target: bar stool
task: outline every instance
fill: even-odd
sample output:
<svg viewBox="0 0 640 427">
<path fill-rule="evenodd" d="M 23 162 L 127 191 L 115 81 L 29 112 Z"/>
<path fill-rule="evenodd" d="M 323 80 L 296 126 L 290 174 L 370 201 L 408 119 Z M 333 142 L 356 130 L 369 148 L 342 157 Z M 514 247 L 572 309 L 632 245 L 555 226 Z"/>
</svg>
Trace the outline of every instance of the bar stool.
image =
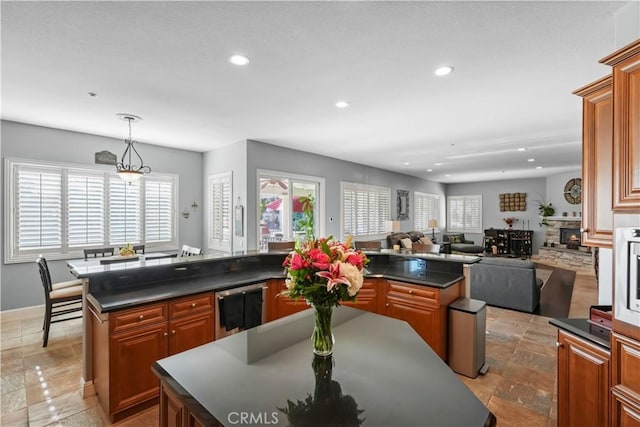
<svg viewBox="0 0 640 427">
<path fill-rule="evenodd" d="M 81 318 L 82 315 L 71 317 L 65 315 L 82 310 L 82 297 L 83 281 L 79 279 L 64 282 L 52 283 L 50 274 L 46 260 L 41 254 L 36 260 L 39 271 L 45 295 L 45 313 L 43 325 L 43 347 L 47 347 L 50 327 L 51 323 Z M 56 319 L 61 316 L 65 317 Z"/>
</svg>

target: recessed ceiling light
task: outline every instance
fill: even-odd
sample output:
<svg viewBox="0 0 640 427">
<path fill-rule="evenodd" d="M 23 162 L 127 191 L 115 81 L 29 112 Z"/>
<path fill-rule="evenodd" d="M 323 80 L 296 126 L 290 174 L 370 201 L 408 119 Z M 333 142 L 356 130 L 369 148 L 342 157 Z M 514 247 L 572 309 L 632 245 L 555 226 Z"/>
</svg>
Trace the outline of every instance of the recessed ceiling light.
<svg viewBox="0 0 640 427">
<path fill-rule="evenodd" d="M 528 149 L 526 148 L 518 148 L 517 151 L 525 151 Z"/>
<path fill-rule="evenodd" d="M 529 157 L 528 162 L 534 162 L 535 160 L 535 158 L 530 158 Z"/>
<path fill-rule="evenodd" d="M 445 76 L 453 72 L 454 68 L 453 66 L 447 65 L 448 66 L 444 66 L 437 68 L 434 72 L 434 74 L 437 76 Z"/>
<path fill-rule="evenodd" d="M 349 103 L 345 101 L 339 101 L 334 105 L 338 108 L 345 108 L 349 106 Z"/>
<path fill-rule="evenodd" d="M 404 167 L 405 166 L 409 166 L 410 164 L 410 162 L 403 162 Z"/>
<path fill-rule="evenodd" d="M 444 175 L 447 177 L 448 177 L 451 175 L 449 174 Z"/>
<path fill-rule="evenodd" d="M 439 166 L 444 164 L 443 163 L 434 163 L 435 166 Z"/>
<path fill-rule="evenodd" d="M 238 66 L 242 66 L 246 65 L 250 63 L 250 59 L 248 57 L 241 55 L 237 55 L 237 54 L 229 57 L 229 62 L 233 64 Z"/>
<path fill-rule="evenodd" d="M 536 169 L 541 169 L 544 167 L 540 166 L 537 166 Z"/>
<path fill-rule="evenodd" d="M 434 170 L 431 169 L 427 169 L 427 172 L 431 172 Z"/>
</svg>

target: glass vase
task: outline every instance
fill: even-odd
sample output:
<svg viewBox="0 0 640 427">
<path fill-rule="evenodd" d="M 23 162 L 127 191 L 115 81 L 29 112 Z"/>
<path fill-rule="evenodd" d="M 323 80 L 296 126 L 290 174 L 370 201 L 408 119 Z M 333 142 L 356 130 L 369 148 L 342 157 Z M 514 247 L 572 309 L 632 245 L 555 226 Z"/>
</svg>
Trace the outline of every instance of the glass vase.
<svg viewBox="0 0 640 427">
<path fill-rule="evenodd" d="M 323 305 L 314 305 L 313 306 L 315 313 L 315 326 L 311 338 L 314 354 L 324 357 L 332 355 L 333 349 L 334 339 L 331 328 L 331 323 L 333 306 L 329 304 Z"/>
</svg>

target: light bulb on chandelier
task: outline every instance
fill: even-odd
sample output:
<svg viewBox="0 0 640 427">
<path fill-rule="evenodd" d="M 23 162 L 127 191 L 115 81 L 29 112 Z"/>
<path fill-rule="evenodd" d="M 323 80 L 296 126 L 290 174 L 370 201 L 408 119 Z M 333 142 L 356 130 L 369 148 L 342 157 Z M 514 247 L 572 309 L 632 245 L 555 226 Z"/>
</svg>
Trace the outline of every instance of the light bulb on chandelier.
<svg viewBox="0 0 640 427">
<path fill-rule="evenodd" d="M 134 146 L 135 141 L 131 138 L 131 122 L 142 121 L 142 118 L 133 114 L 118 113 L 116 116 L 128 122 L 129 134 L 128 138 L 125 139 L 126 147 L 121 157 L 120 161 L 116 163 L 117 174 L 126 182 L 130 184 L 140 180 L 143 174 L 151 173 L 151 169 L 149 166 L 145 166 L 142 158 Z M 135 154 L 140 164 L 133 164 L 136 160 L 133 156 Z"/>
</svg>

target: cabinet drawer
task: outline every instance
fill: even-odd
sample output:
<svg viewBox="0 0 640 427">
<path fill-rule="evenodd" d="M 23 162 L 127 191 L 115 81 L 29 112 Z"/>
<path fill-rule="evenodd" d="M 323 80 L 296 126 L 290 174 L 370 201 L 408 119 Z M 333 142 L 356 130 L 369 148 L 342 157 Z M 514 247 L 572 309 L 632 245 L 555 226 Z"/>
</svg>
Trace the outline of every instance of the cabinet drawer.
<svg viewBox="0 0 640 427">
<path fill-rule="evenodd" d="M 436 304 L 439 299 L 439 292 L 431 288 L 427 287 L 408 285 L 404 283 L 400 282 L 389 281 L 387 296 L 392 297 L 407 299 L 417 302 L 423 301 L 422 302 L 431 304 L 435 302 Z"/>
<path fill-rule="evenodd" d="M 150 325 L 155 323 L 167 321 L 167 307 L 166 303 L 160 303 L 118 312 L 110 316 L 110 329 L 112 333 L 130 329 L 142 326 Z"/>
<path fill-rule="evenodd" d="M 169 303 L 169 315 L 170 319 L 174 319 L 200 313 L 209 311 L 212 312 L 214 307 L 213 302 L 213 293 L 207 293 L 187 297 L 174 300 Z"/>
<path fill-rule="evenodd" d="M 633 391 L 636 395 L 640 396 L 640 342 L 629 339 L 616 333 L 612 333 L 612 348 L 614 356 L 613 360 L 614 364 L 614 385 L 621 385 L 628 389 Z"/>
</svg>

